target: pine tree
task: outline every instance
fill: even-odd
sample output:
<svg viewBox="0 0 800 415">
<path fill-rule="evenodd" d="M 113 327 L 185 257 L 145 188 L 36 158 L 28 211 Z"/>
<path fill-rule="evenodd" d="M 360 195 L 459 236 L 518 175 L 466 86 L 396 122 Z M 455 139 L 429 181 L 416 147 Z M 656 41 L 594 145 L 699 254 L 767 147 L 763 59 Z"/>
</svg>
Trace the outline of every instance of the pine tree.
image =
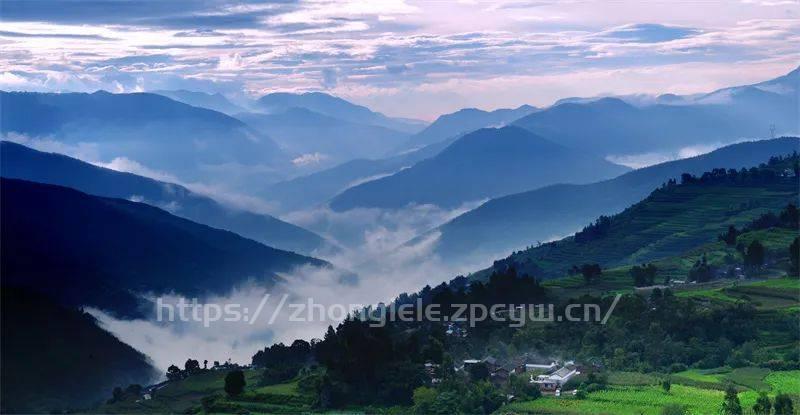
<svg viewBox="0 0 800 415">
<path fill-rule="evenodd" d="M 723 415 L 742 415 L 743 411 L 739 400 L 738 395 L 735 389 L 732 385 L 728 385 L 726 389 L 725 394 L 724 400 L 722 404 L 721 413 Z"/>
</svg>

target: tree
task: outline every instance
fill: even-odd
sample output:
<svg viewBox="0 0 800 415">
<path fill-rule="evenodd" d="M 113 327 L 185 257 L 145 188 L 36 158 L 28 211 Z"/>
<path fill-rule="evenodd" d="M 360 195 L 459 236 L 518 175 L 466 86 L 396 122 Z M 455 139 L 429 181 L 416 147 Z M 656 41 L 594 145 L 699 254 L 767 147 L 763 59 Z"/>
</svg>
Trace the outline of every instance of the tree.
<svg viewBox="0 0 800 415">
<path fill-rule="evenodd" d="M 670 378 L 665 378 L 662 382 L 661 386 L 665 393 L 669 393 L 671 388 L 671 382 Z"/>
<path fill-rule="evenodd" d="M 745 256 L 745 265 L 754 268 L 760 268 L 764 264 L 765 258 L 765 249 L 763 245 L 757 240 L 753 240 L 747 248 Z"/>
<path fill-rule="evenodd" d="M 769 415 L 771 410 L 772 406 L 771 400 L 765 392 L 761 392 L 758 397 L 756 402 L 753 406 L 753 412 L 757 415 Z"/>
<path fill-rule="evenodd" d="M 732 385 L 728 385 L 725 391 L 725 396 L 722 404 L 721 413 L 723 415 L 742 415 L 743 411 L 739 400 L 738 395 L 735 389 Z"/>
<path fill-rule="evenodd" d="M 532 400 L 537 399 L 542 395 L 539 389 L 535 384 L 531 384 L 526 376 L 524 375 L 513 375 L 510 377 L 509 388 L 510 393 L 521 400 Z"/>
<path fill-rule="evenodd" d="M 666 404 L 662 409 L 660 413 L 662 415 L 686 415 L 688 412 L 686 407 L 682 405 L 676 404 Z"/>
<path fill-rule="evenodd" d="M 230 396 L 237 396 L 243 392 L 246 385 L 245 377 L 243 371 L 239 370 L 234 370 L 226 374 L 224 389 L 226 393 Z"/>
<path fill-rule="evenodd" d="M 649 286 L 653 285 L 657 271 L 657 267 L 652 264 L 645 264 L 641 266 L 637 265 L 631 268 L 630 273 L 636 287 L 640 287 Z"/>
<path fill-rule="evenodd" d="M 188 359 L 185 363 L 184 367 L 186 372 L 189 373 L 194 373 L 198 371 L 200 366 L 199 365 L 199 361 L 197 360 L 192 359 Z"/>
<path fill-rule="evenodd" d="M 111 403 L 120 401 L 124 398 L 124 393 L 121 387 L 115 387 L 112 392 L 112 396 Z"/>
<path fill-rule="evenodd" d="M 465 400 L 467 406 L 462 409 L 467 413 L 480 413 L 489 414 L 494 412 L 502 405 L 505 400 L 505 396 L 496 389 L 488 382 L 478 382 L 472 386 Z"/>
<path fill-rule="evenodd" d="M 431 408 L 436 399 L 438 394 L 436 390 L 422 385 L 414 390 L 412 400 L 414 403 L 414 412 L 420 414 L 427 414 L 431 412 Z"/>
<path fill-rule="evenodd" d="M 792 400 L 791 400 L 790 396 L 784 393 L 779 393 L 775 398 L 773 407 L 775 415 L 793 415 L 794 413 Z"/>
<path fill-rule="evenodd" d="M 206 370 L 208 369 L 208 360 L 206 359 L 203 364 L 203 369 Z"/>
<path fill-rule="evenodd" d="M 737 238 L 739 233 L 734 225 L 730 225 L 726 233 L 721 235 L 719 235 L 718 239 L 725 242 L 727 246 L 735 246 Z"/>
<path fill-rule="evenodd" d="M 180 369 L 175 365 L 170 365 L 167 370 L 167 371 L 166 375 L 168 380 L 173 381 L 178 380 L 182 377 L 182 373 Z"/>
<path fill-rule="evenodd" d="M 602 275 L 602 270 L 599 264 L 590 264 L 586 263 L 581 265 L 580 267 L 574 266 L 570 269 L 573 274 L 581 273 L 584 278 L 587 284 L 589 284 L 597 278 Z"/>
<path fill-rule="evenodd" d="M 470 365 L 469 370 L 470 378 L 474 381 L 480 381 L 487 380 L 490 374 L 487 366 L 484 362 L 481 362 Z"/>
<path fill-rule="evenodd" d="M 796 237 L 792 243 L 789 247 L 790 267 L 790 271 L 789 269 L 790 276 L 796 277 L 800 277 L 800 237 Z"/>
<path fill-rule="evenodd" d="M 689 281 L 705 282 L 710 281 L 713 277 L 713 270 L 711 266 L 707 263 L 707 258 L 704 253 L 701 259 L 697 261 L 689 272 Z"/>
</svg>

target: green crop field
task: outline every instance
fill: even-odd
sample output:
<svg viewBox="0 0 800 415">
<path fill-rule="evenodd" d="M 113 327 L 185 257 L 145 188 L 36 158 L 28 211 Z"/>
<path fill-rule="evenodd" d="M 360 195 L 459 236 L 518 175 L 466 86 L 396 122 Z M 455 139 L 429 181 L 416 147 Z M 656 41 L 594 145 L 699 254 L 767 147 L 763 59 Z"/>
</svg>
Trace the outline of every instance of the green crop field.
<svg viewBox="0 0 800 415">
<path fill-rule="evenodd" d="M 641 386 L 654 385 L 658 383 L 659 379 L 658 377 L 653 375 L 637 372 L 613 371 L 608 373 L 608 383 L 612 385 L 627 386 Z"/>
<path fill-rule="evenodd" d="M 789 393 L 795 395 L 800 395 L 800 370 L 789 371 L 773 372 L 766 376 L 765 381 L 770 386 L 772 391 L 777 392 Z"/>
<path fill-rule="evenodd" d="M 606 390 L 589 393 L 587 399 L 577 399 L 571 396 L 558 397 L 547 396 L 531 401 L 511 403 L 501 408 L 500 413 L 590 414 L 647 415 L 658 415 L 666 404 L 676 404 L 685 406 L 691 414 L 703 415 L 717 413 L 723 400 L 724 392 L 718 389 L 698 387 L 673 383 L 669 392 L 664 392 L 660 386 L 612 386 Z M 725 372 L 690 370 L 674 374 L 673 379 L 684 378 L 707 384 L 721 383 L 730 380 L 744 386 L 738 395 L 743 408 L 751 408 L 758 396 L 757 390 L 763 390 L 773 397 L 780 392 L 790 393 L 796 402 L 800 397 L 800 371 L 770 372 L 766 369 L 756 368 L 743 368 Z M 644 378 L 630 376 L 628 372 L 611 372 L 608 381 L 614 380 L 616 384 L 625 380 L 642 382 Z"/>
<path fill-rule="evenodd" d="M 725 373 L 721 373 L 717 372 L 709 373 L 709 371 L 694 369 L 690 369 L 685 371 L 675 373 L 672 375 L 672 379 L 677 382 L 683 379 L 693 380 L 693 381 L 709 383 L 722 383 L 725 378 Z"/>
<path fill-rule="evenodd" d="M 627 415 L 650 414 L 657 415 L 665 405 L 670 404 L 686 405 L 693 414 L 708 414 L 717 412 L 724 395 L 723 391 L 703 389 L 680 385 L 673 385 L 669 393 L 664 392 L 661 388 L 656 386 L 638 387 L 613 387 L 607 390 L 590 393 L 586 399 L 581 400 L 570 397 L 559 398 L 551 397 L 544 397 L 533 401 L 510 404 L 503 408 L 502 412 L 544 413 L 561 414 L 610 414 Z"/>
</svg>

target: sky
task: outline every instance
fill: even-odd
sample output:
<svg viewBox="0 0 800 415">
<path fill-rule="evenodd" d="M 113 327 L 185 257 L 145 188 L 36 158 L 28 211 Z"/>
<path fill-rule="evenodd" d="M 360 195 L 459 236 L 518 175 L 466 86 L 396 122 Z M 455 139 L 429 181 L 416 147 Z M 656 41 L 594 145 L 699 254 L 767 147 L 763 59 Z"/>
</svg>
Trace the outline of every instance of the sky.
<svg viewBox="0 0 800 415">
<path fill-rule="evenodd" d="M 699 93 L 733 85 L 753 83 L 787 73 L 800 63 L 800 0 L 682 0 L 660 1 L 634 0 L 425 0 L 330 1 L 326 0 L 202 0 L 2 0 L 0 8 L 0 89 L 61 92 L 106 90 L 117 93 L 180 89 L 222 93 L 233 99 L 251 99 L 274 91 L 325 91 L 390 115 L 429 120 L 464 107 L 490 109 L 528 104 L 543 106 L 565 97 L 616 94 Z"/>
</svg>

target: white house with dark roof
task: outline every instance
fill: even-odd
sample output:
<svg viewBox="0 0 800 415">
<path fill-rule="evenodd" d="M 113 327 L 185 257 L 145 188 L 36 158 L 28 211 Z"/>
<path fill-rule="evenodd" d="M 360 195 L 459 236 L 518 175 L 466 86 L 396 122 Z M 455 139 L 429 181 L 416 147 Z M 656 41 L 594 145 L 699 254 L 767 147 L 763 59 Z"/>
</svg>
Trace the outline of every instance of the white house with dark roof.
<svg viewBox="0 0 800 415">
<path fill-rule="evenodd" d="M 530 383 L 537 384 L 542 391 L 553 391 L 558 389 L 570 379 L 576 375 L 581 374 L 574 365 L 570 365 L 562 367 L 550 374 L 534 376 L 532 374 L 530 378 Z"/>
</svg>

